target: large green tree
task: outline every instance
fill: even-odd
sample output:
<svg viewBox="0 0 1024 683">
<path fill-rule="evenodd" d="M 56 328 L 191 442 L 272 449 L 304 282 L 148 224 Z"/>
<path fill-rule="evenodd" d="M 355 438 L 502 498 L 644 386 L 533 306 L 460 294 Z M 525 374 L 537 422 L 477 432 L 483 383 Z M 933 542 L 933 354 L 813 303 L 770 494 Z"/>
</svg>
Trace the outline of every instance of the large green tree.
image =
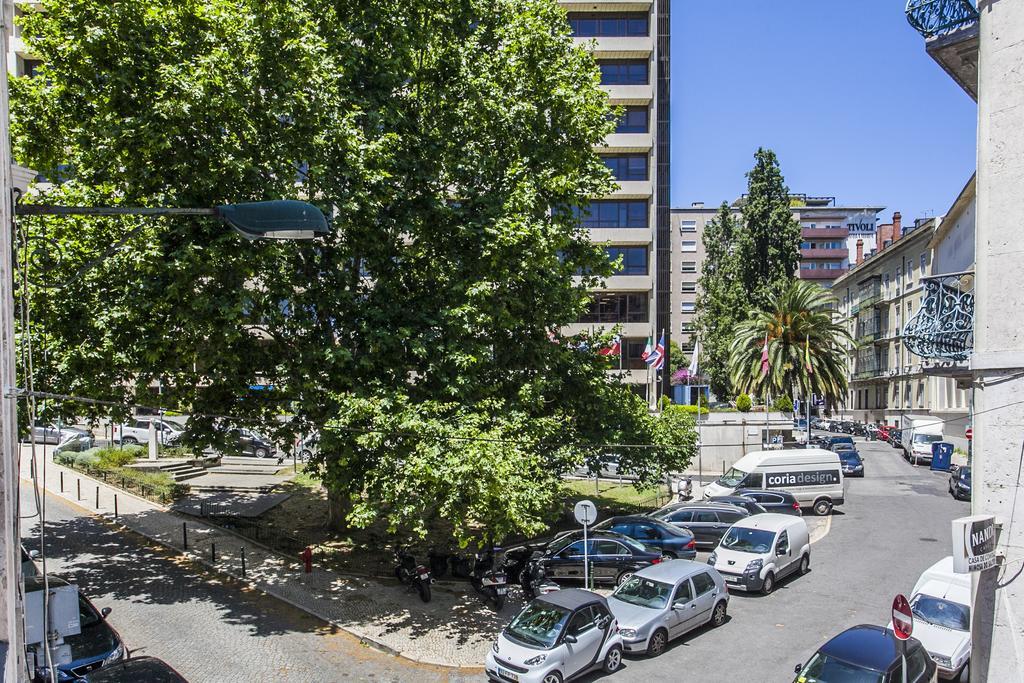
<svg viewBox="0 0 1024 683">
<path fill-rule="evenodd" d="M 744 227 L 740 234 L 737 251 L 740 277 L 748 300 L 757 306 L 765 306 L 778 294 L 785 290 L 791 281 L 796 279 L 800 256 L 801 228 L 790 209 L 789 189 L 786 185 L 775 152 L 760 147 L 755 154 L 755 166 L 747 173 L 748 191 L 742 202 L 742 219 Z"/>
<path fill-rule="evenodd" d="M 744 295 L 738 251 L 738 242 L 744 226 L 729 205 L 723 202 L 715 218 L 706 224 L 703 233 L 705 256 L 699 281 L 696 326 L 700 347 L 699 367 L 701 375 L 707 377 L 712 392 L 720 398 L 728 399 L 732 393 L 728 365 L 729 348 L 733 337 L 733 329 L 748 302 Z"/>
<path fill-rule="evenodd" d="M 93 205 L 200 206 L 298 196 L 315 201 L 332 219 L 332 234 L 314 244 L 243 242 L 215 222 L 184 219 L 24 219 L 36 389 L 113 401 L 123 416 L 132 404 L 154 404 L 153 384 L 163 384 L 162 406 L 189 410 L 189 438 L 225 447 L 220 416 L 270 431 L 287 442 L 299 431 L 320 430 L 324 447 L 312 467 L 325 479 L 340 516 L 355 524 L 384 515 L 395 528 L 421 528 L 430 516 L 445 516 L 462 533 L 493 523 L 493 534 L 535 530 L 560 474 L 593 450 L 579 444 L 657 442 L 656 428 L 640 400 L 607 374 L 598 353 L 549 338 L 578 318 L 599 278 L 611 274 L 607 258 L 589 240 L 571 209 L 612 188 L 610 175 L 593 150 L 613 127 L 592 55 L 573 44 L 563 10 L 548 0 L 135 0 L 46 0 L 22 19 L 26 41 L 45 64 L 40 76 L 12 82 L 12 125 L 17 160 L 53 179 L 71 179 L 32 201 Z M 664 448 L 626 459 L 641 474 L 679 466 L 686 449 Z M 48 404 L 51 412 L 101 414 L 96 405 L 69 402 Z"/>
</svg>

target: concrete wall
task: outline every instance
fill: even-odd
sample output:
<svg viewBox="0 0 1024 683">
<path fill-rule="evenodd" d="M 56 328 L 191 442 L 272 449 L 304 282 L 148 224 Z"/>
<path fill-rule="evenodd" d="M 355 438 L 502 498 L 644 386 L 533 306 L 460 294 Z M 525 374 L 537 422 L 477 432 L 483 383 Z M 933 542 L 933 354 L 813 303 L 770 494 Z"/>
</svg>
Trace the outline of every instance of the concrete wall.
<svg viewBox="0 0 1024 683">
<path fill-rule="evenodd" d="M 700 424 L 700 437 L 702 445 L 699 458 L 695 458 L 690 468 L 690 472 L 716 475 L 720 475 L 744 455 L 754 451 L 763 450 L 766 434 L 770 428 L 771 436 L 782 435 L 786 441 L 793 441 L 793 424 L 791 414 L 769 412 L 767 429 L 765 413 L 714 412 L 704 417 Z"/>
</svg>

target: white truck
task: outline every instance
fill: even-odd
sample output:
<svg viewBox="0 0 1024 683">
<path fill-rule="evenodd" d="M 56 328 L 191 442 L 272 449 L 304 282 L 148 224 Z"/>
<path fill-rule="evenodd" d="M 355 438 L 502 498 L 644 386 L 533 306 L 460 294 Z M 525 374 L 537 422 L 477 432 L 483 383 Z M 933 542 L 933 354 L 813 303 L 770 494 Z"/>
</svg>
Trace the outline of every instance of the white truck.
<svg viewBox="0 0 1024 683">
<path fill-rule="evenodd" d="M 942 430 L 944 423 L 940 418 L 929 416 L 908 416 L 905 420 L 905 424 L 901 439 L 901 443 L 905 456 L 912 464 L 917 465 L 921 463 L 930 464 L 932 459 L 932 444 L 944 440 Z"/>
</svg>

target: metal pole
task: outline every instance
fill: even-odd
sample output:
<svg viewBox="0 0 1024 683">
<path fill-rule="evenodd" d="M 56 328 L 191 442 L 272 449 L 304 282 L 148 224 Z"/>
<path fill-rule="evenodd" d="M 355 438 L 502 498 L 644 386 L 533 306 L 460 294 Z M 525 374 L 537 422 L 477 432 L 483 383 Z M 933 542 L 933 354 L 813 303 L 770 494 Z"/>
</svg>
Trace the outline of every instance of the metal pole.
<svg viewBox="0 0 1024 683">
<path fill-rule="evenodd" d="M 59 487 L 60 493 L 64 493 L 64 472 L 60 470 L 59 475 Z"/>
<path fill-rule="evenodd" d="M 183 521 L 182 525 L 183 543 L 183 550 L 187 550 L 188 546 L 187 527 L 187 523 Z"/>
<path fill-rule="evenodd" d="M 118 501 L 117 494 L 114 494 L 114 517 L 117 518 L 118 516 Z"/>
<path fill-rule="evenodd" d="M 245 577 L 246 573 L 245 547 L 243 545 L 241 548 L 241 566 L 242 576 Z"/>
<path fill-rule="evenodd" d="M 702 452 L 701 429 L 701 405 L 702 389 L 703 385 L 697 385 L 698 390 L 697 405 L 698 409 L 697 414 L 697 425 L 698 447 L 699 477 L 698 475 L 699 485 L 703 486 L 702 473 Z"/>
<path fill-rule="evenodd" d="M 584 588 L 589 589 L 590 586 L 589 581 L 589 569 L 588 546 L 588 525 L 586 520 L 583 525 L 584 533 L 583 532 L 584 548 Z"/>
<path fill-rule="evenodd" d="M 81 499 L 81 480 L 77 478 L 76 483 L 76 501 L 80 501 Z"/>
<path fill-rule="evenodd" d="M 99 485 L 97 485 L 95 491 L 95 506 L 97 510 L 99 509 L 100 505 L 99 501 L 100 495 L 100 489 Z"/>
<path fill-rule="evenodd" d="M 214 564 L 216 563 L 216 545 L 215 543 L 211 543 L 211 563 Z"/>
</svg>

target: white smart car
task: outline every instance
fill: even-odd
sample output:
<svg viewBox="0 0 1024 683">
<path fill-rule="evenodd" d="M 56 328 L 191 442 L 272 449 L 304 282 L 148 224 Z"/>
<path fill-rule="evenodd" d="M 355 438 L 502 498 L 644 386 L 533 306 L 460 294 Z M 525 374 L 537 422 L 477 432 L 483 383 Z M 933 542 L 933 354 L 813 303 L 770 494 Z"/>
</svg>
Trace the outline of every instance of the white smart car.
<svg viewBox="0 0 1024 683">
<path fill-rule="evenodd" d="M 618 632 L 618 625 L 604 597 L 583 589 L 565 589 L 539 597 L 527 604 L 499 635 L 486 658 L 485 668 L 489 680 L 504 683 L 563 683 L 596 669 L 612 674 L 620 668 L 622 661 L 622 642 Z"/>
</svg>

